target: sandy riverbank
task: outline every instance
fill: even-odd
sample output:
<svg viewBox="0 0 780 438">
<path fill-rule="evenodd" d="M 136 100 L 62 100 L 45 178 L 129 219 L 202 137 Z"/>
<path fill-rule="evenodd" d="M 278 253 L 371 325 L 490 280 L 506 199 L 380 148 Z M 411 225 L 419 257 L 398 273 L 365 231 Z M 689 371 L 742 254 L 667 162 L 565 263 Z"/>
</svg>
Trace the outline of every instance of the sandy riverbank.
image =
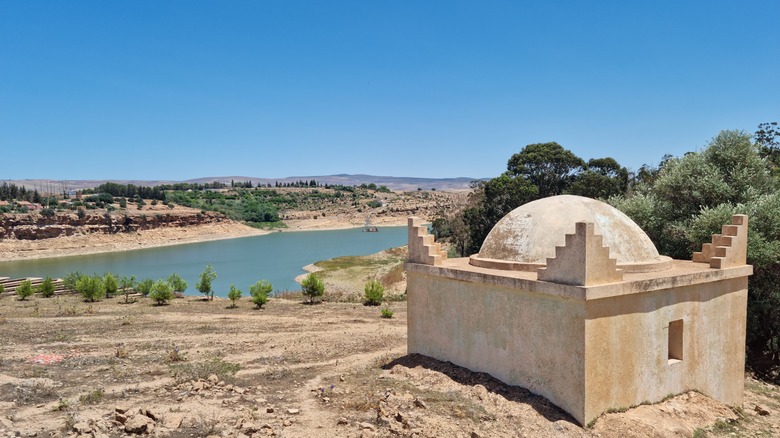
<svg viewBox="0 0 780 438">
<path fill-rule="evenodd" d="M 10 239 L 0 240 L 0 261 L 13 261 L 52 258 L 77 255 L 83 255 L 132 250 L 244 237 L 266 234 L 277 231 L 260 230 L 234 221 L 224 221 L 219 223 L 185 227 L 161 228 L 130 233 L 76 235 L 40 240 L 20 240 Z M 285 232 L 319 230 L 331 230 L 361 227 L 363 223 L 353 219 L 333 217 L 328 218 L 287 221 L 288 228 L 276 230 Z M 376 226 L 401 226 L 406 224 L 406 217 L 389 217 L 373 221 Z"/>
</svg>

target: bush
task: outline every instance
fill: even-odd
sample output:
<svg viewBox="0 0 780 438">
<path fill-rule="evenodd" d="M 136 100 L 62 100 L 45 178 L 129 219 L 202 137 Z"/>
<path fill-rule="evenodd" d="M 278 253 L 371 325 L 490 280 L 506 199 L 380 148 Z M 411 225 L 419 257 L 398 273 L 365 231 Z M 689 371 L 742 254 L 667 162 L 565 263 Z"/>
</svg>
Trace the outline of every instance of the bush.
<svg viewBox="0 0 780 438">
<path fill-rule="evenodd" d="M 55 214 L 55 210 L 49 207 L 48 207 L 41 209 L 41 215 L 45 217 L 53 217 Z"/>
<path fill-rule="evenodd" d="M 5 292 L 5 288 L 4 285 L 0 284 L 0 295 L 1 295 Z"/>
<path fill-rule="evenodd" d="M 380 312 L 381 312 L 381 316 L 382 318 L 386 318 L 388 319 L 393 317 L 394 313 L 391 309 L 387 308 L 383 308 Z"/>
<path fill-rule="evenodd" d="M 55 287 L 53 281 L 51 277 L 47 276 L 44 280 L 41 285 L 38 286 L 38 292 L 44 297 L 48 298 L 53 296 L 55 291 Z"/>
<path fill-rule="evenodd" d="M 240 299 L 242 295 L 242 291 L 238 289 L 233 285 L 231 284 L 228 294 L 228 298 L 232 301 L 231 307 L 234 308 L 236 307 L 236 300 Z"/>
<path fill-rule="evenodd" d="M 263 305 L 267 303 L 268 297 L 272 290 L 272 285 L 269 281 L 265 280 L 261 280 L 250 286 L 250 294 L 252 298 L 252 302 L 259 308 L 263 308 Z"/>
<path fill-rule="evenodd" d="M 324 284 L 314 273 L 310 273 L 301 283 L 303 296 L 309 296 L 309 303 L 312 304 L 314 303 L 314 298 L 324 295 Z"/>
<path fill-rule="evenodd" d="M 113 274 L 109 272 L 104 275 L 103 280 L 106 291 L 106 296 L 110 298 L 117 292 L 118 288 L 118 284 L 117 279 Z"/>
<path fill-rule="evenodd" d="M 135 276 L 126 277 L 128 276 L 124 276 L 119 279 L 119 289 L 124 293 L 125 297 L 125 304 L 129 303 L 129 296 L 130 292 L 132 292 L 136 285 Z"/>
<path fill-rule="evenodd" d="M 372 280 L 365 284 L 364 293 L 364 305 L 378 306 L 382 303 L 384 296 L 384 286 L 378 280 Z"/>
<path fill-rule="evenodd" d="M 217 278 L 217 276 L 212 266 L 209 263 L 201 275 L 198 284 L 196 285 L 196 289 L 208 297 L 213 301 L 213 296 L 214 292 L 212 286 L 213 280 Z"/>
<path fill-rule="evenodd" d="M 106 290 L 104 282 L 101 277 L 96 275 L 92 276 L 83 275 L 76 283 L 76 291 L 82 295 L 86 301 L 93 302 L 97 301 L 105 297 Z"/>
<path fill-rule="evenodd" d="M 34 291 L 30 280 L 24 280 L 16 287 L 15 291 L 20 300 L 26 300 L 30 296 L 34 295 Z"/>
<path fill-rule="evenodd" d="M 157 305 L 163 305 L 168 301 L 173 299 L 174 295 L 173 288 L 169 282 L 161 279 L 154 283 L 149 294 L 149 297 L 157 302 Z"/>
<path fill-rule="evenodd" d="M 81 277 L 86 275 L 78 271 L 67 274 L 63 280 L 63 284 L 65 289 L 73 291 L 76 291 L 76 284 Z"/>
<path fill-rule="evenodd" d="M 136 290 L 144 296 L 148 296 L 150 293 L 154 285 L 154 281 L 151 279 L 144 279 L 137 284 L 136 289 Z"/>
<path fill-rule="evenodd" d="M 183 292 L 188 288 L 188 284 L 184 279 L 176 273 L 172 273 L 167 279 L 168 283 L 172 286 L 174 292 Z"/>
</svg>

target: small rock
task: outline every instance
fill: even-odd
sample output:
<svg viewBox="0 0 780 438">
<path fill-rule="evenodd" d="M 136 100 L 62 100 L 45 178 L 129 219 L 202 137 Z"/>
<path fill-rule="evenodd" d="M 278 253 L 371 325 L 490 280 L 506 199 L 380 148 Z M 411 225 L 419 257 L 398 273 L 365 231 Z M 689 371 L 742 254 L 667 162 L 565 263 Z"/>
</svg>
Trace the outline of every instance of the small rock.
<svg viewBox="0 0 780 438">
<path fill-rule="evenodd" d="M 74 431 L 80 434 L 89 434 L 92 432 L 92 428 L 88 423 L 84 422 L 79 422 L 73 425 L 73 431 Z"/>
<path fill-rule="evenodd" d="M 288 419 L 285 419 L 283 422 L 283 426 L 286 427 L 288 427 L 292 425 L 292 421 Z"/>
<path fill-rule="evenodd" d="M 274 413 L 275 411 L 276 410 L 272 407 L 268 407 L 267 409 L 266 407 L 266 412 L 269 413 Z"/>
<path fill-rule="evenodd" d="M 481 438 L 481 434 L 480 436 L 476 431 L 472 431 L 470 435 L 470 438 Z"/>
<path fill-rule="evenodd" d="M 424 409 L 428 409 L 428 407 L 426 403 L 422 400 L 418 398 L 415 398 L 414 401 L 414 405 L 417 407 Z"/>
<path fill-rule="evenodd" d="M 153 426 L 153 421 L 148 416 L 138 414 L 131 417 L 126 421 L 125 426 L 125 431 L 129 433 L 134 433 L 138 434 L 148 432 L 150 431 L 150 426 L 154 427 Z"/>
<path fill-rule="evenodd" d="M 761 416 L 767 416 L 771 413 L 769 411 L 762 407 L 758 405 L 755 405 L 754 409 L 757 414 Z"/>
<path fill-rule="evenodd" d="M 349 423 L 349 421 L 344 417 L 340 417 L 337 422 L 338 425 L 348 425 Z"/>
<path fill-rule="evenodd" d="M 376 426 L 370 423 L 364 422 L 362 422 L 358 424 L 359 428 L 365 430 L 376 431 Z"/>
<path fill-rule="evenodd" d="M 216 374 L 210 374 L 207 379 L 210 383 L 215 384 L 217 384 L 218 383 L 220 379 L 219 378 Z"/>
<path fill-rule="evenodd" d="M 162 416 L 158 413 L 153 411 L 154 410 L 147 409 L 144 414 L 152 420 L 156 422 L 157 420 L 158 422 L 161 417 Z"/>
<path fill-rule="evenodd" d="M 296 415 L 300 413 L 300 410 L 298 409 L 287 409 L 287 411 L 286 411 L 288 415 Z"/>
<path fill-rule="evenodd" d="M 115 412 L 113 417 L 114 421 L 115 421 L 120 424 L 125 424 L 127 420 L 127 416 L 122 413 L 116 412 Z"/>
</svg>

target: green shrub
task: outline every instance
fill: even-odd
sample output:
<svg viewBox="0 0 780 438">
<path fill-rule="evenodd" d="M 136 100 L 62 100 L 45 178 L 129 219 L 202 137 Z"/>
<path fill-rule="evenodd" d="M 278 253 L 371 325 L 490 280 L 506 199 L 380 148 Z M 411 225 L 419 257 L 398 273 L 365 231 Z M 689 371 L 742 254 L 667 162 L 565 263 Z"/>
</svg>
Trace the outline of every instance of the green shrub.
<svg viewBox="0 0 780 438">
<path fill-rule="evenodd" d="M 5 288 L 4 285 L 0 284 L 0 295 L 1 295 L 5 292 Z"/>
<path fill-rule="evenodd" d="M 167 279 L 168 283 L 170 283 L 172 287 L 174 292 L 183 292 L 188 288 L 188 284 L 184 279 L 176 273 L 172 273 Z"/>
<path fill-rule="evenodd" d="M 314 273 L 310 273 L 301 283 L 303 296 L 309 296 L 309 303 L 312 304 L 314 303 L 314 298 L 324 295 L 324 284 Z"/>
<path fill-rule="evenodd" d="M 196 381 L 200 379 L 206 380 L 210 375 L 214 374 L 222 381 L 230 382 L 235 374 L 240 370 L 240 365 L 236 363 L 227 362 L 215 357 L 201 362 L 194 362 L 171 365 L 171 370 L 173 377 L 177 383 Z"/>
<path fill-rule="evenodd" d="M 234 308 L 236 307 L 236 300 L 240 299 L 242 295 L 242 291 L 238 289 L 233 285 L 231 284 L 228 294 L 228 298 L 232 301 L 231 307 Z"/>
<path fill-rule="evenodd" d="M 119 279 L 119 289 L 124 293 L 125 297 L 125 304 L 129 303 L 129 296 L 130 292 L 132 292 L 136 285 L 135 276 L 126 277 L 128 276 L 124 276 Z"/>
<path fill-rule="evenodd" d="M 144 296 L 148 296 L 152 289 L 154 285 L 154 280 L 150 279 L 144 279 L 137 284 L 136 289 L 136 290 Z"/>
<path fill-rule="evenodd" d="M 272 290 L 272 284 L 265 280 L 261 280 L 250 286 L 250 294 L 252 297 L 252 301 L 258 308 L 262 308 L 263 305 L 267 303 L 268 297 Z"/>
<path fill-rule="evenodd" d="M 103 280 L 106 291 L 106 296 L 110 298 L 117 293 L 118 287 L 117 278 L 113 274 L 109 272 L 104 275 Z"/>
<path fill-rule="evenodd" d="M 65 289 L 73 291 L 76 291 L 76 284 L 81 277 L 86 275 L 78 271 L 74 271 L 66 275 L 63 280 L 63 284 Z"/>
<path fill-rule="evenodd" d="M 170 283 L 164 280 L 160 279 L 154 283 L 148 297 L 156 301 L 158 305 L 163 305 L 168 301 L 174 299 L 174 294 L 173 289 Z"/>
<path fill-rule="evenodd" d="M 20 300 L 26 300 L 30 296 L 34 295 L 34 291 L 30 280 L 24 280 L 16 287 L 15 291 Z"/>
<path fill-rule="evenodd" d="M 105 289 L 105 285 L 102 278 L 96 275 L 92 276 L 83 275 L 76 283 L 76 291 L 84 297 L 85 301 L 94 302 L 99 300 L 105 297 L 106 290 Z"/>
<path fill-rule="evenodd" d="M 47 276 L 44 280 L 41 285 L 38 286 L 38 292 L 44 297 L 48 298 L 53 296 L 55 291 L 55 287 L 53 281 L 51 277 Z"/>
<path fill-rule="evenodd" d="M 381 312 L 381 317 L 384 318 L 388 318 L 388 319 L 393 317 L 394 313 L 391 309 L 387 308 L 382 308 L 380 312 Z"/>
<path fill-rule="evenodd" d="M 203 273 L 201 273 L 200 279 L 196 287 L 200 292 L 208 297 L 213 301 L 213 296 L 214 292 L 212 286 L 213 280 L 217 278 L 217 276 L 212 266 L 209 263 L 206 267 Z"/>
<path fill-rule="evenodd" d="M 384 286 L 378 280 L 372 280 L 365 284 L 364 293 L 364 305 L 378 306 L 382 303 L 384 296 Z"/>
</svg>

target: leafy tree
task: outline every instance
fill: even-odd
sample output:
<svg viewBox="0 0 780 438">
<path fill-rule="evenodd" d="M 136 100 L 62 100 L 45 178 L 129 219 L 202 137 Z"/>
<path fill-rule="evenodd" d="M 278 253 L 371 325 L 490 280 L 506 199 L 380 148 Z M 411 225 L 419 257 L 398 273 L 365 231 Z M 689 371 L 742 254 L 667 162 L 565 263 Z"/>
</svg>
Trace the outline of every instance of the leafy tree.
<svg viewBox="0 0 780 438">
<path fill-rule="evenodd" d="M 158 305 L 162 305 L 173 299 L 174 295 L 173 288 L 169 282 L 161 279 L 154 282 L 154 283 L 149 294 L 149 298 L 153 299 Z"/>
<path fill-rule="evenodd" d="M 103 280 L 106 292 L 106 297 L 113 297 L 116 293 L 118 289 L 118 284 L 116 276 L 109 272 L 104 275 Z"/>
<path fill-rule="evenodd" d="M 259 308 L 263 308 L 263 305 L 267 303 L 268 297 L 272 290 L 272 285 L 269 281 L 261 280 L 250 286 L 250 294 L 252 298 L 252 302 Z"/>
<path fill-rule="evenodd" d="M 322 296 L 324 293 L 324 283 L 313 273 L 308 274 L 301 283 L 303 295 L 309 297 L 309 303 L 312 304 L 314 303 L 314 298 Z"/>
<path fill-rule="evenodd" d="M 144 279 L 137 284 L 136 289 L 136 290 L 144 296 L 148 296 L 150 293 L 154 285 L 154 280 L 150 279 Z"/>
<path fill-rule="evenodd" d="M 129 296 L 130 292 L 132 292 L 136 285 L 136 280 L 135 276 L 126 277 L 128 276 L 124 276 L 119 279 L 119 289 L 122 290 L 125 296 L 125 304 L 129 304 Z"/>
<path fill-rule="evenodd" d="M 94 302 L 99 300 L 105 297 L 106 293 L 105 285 L 102 277 L 96 275 L 90 276 L 86 275 L 82 275 L 76 283 L 76 291 L 80 293 L 84 297 L 85 301 Z"/>
<path fill-rule="evenodd" d="M 511 176 L 521 176 L 537 187 L 539 198 L 562 194 L 575 179 L 576 175 L 584 169 L 585 163 L 582 159 L 555 142 L 530 144 L 514 155 L 509 159 L 507 166 L 507 173 Z"/>
<path fill-rule="evenodd" d="M 613 196 L 625 194 L 628 188 L 629 176 L 628 170 L 624 167 L 620 166 L 612 157 L 589 160 L 584 171 L 575 176 L 574 180 L 566 190 L 566 193 L 598 199 L 606 199 Z"/>
<path fill-rule="evenodd" d="M 73 272 L 69 273 L 64 277 L 63 281 L 63 285 L 65 289 L 75 291 L 77 282 L 84 274 L 78 271 Z"/>
<path fill-rule="evenodd" d="M 381 282 L 374 279 L 366 283 L 364 289 L 364 305 L 368 305 L 375 306 L 381 305 L 382 301 L 384 297 L 384 287 Z"/>
<path fill-rule="evenodd" d="M 196 289 L 208 297 L 213 301 L 213 296 L 214 292 L 212 286 L 213 280 L 217 278 L 217 276 L 212 266 L 210 264 L 206 266 L 204 272 L 200 275 L 200 279 L 196 286 Z"/>
<path fill-rule="evenodd" d="M 242 291 L 236 288 L 235 286 L 231 284 L 228 294 L 228 297 L 231 301 L 231 308 L 235 308 L 236 306 L 236 300 L 240 299 L 242 295 Z"/>
<path fill-rule="evenodd" d="M 176 292 L 183 292 L 188 288 L 188 283 L 184 280 L 177 273 L 173 273 L 166 279 L 171 285 L 175 293 Z"/>
<path fill-rule="evenodd" d="M 15 291 L 19 299 L 23 301 L 34 294 L 34 289 L 33 291 L 31 280 L 24 280 L 16 287 Z"/>
<path fill-rule="evenodd" d="M 759 145 L 752 142 L 749 134 L 739 131 L 721 131 L 703 150 L 667 160 L 652 184 L 641 184 L 631 196 L 612 197 L 610 202 L 625 213 L 647 232 L 661 253 L 680 259 L 687 259 L 715 234 L 719 233 L 723 224 L 729 223 L 732 214 L 744 213 L 749 215 L 748 262 L 754 266 L 754 275 L 749 278 L 747 333 L 747 364 L 757 374 L 764 377 L 776 376 L 780 368 L 780 295 L 777 291 L 780 286 L 780 196 L 777 179 L 772 177 L 767 160 L 763 156 Z"/>
<path fill-rule="evenodd" d="M 44 297 L 48 298 L 54 296 L 55 288 L 53 281 L 51 277 L 47 276 L 42 283 L 38 287 L 38 292 Z"/>
<path fill-rule="evenodd" d="M 495 224 L 508 213 L 521 205 L 538 198 L 539 190 L 524 177 L 513 177 L 506 173 L 498 177 L 485 182 L 478 183 L 469 201 L 470 206 L 463 210 L 463 221 L 468 229 L 467 253 L 472 254 L 478 252 L 484 240 Z"/>
</svg>

